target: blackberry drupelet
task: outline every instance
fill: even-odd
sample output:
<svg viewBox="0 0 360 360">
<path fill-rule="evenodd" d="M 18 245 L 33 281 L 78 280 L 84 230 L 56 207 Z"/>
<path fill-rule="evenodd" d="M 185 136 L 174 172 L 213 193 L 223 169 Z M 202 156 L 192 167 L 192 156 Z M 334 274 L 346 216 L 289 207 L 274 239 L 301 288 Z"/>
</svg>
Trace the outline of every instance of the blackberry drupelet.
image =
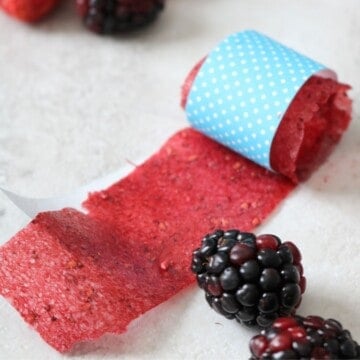
<svg viewBox="0 0 360 360">
<path fill-rule="evenodd" d="M 101 34 L 110 34 L 127 32 L 141 28 L 149 24 L 155 20 L 161 10 L 163 9 L 165 0 L 76 0 L 79 14 L 82 16 L 85 26 L 87 27 L 92 31 Z"/>
<path fill-rule="evenodd" d="M 305 280 L 301 263 L 301 254 L 295 245 L 289 242 L 282 243 L 276 235 L 261 235 L 257 237 L 253 234 L 236 230 L 223 231 L 219 229 L 213 233 L 207 235 L 203 238 L 201 247 L 193 252 L 191 269 L 196 275 L 199 286 L 205 291 L 207 301 L 211 307 L 228 319 L 235 319 L 244 325 L 267 327 L 279 316 L 286 316 L 294 314 L 301 301 L 301 296 L 305 289 Z"/>
<path fill-rule="evenodd" d="M 261 334 L 252 338 L 250 342 L 250 348 L 252 355 L 252 360 L 258 360 L 305 359 L 360 359 L 360 347 L 357 342 L 353 340 L 349 331 L 343 329 L 342 325 L 337 321 L 333 319 L 325 320 L 318 316 L 311 316 L 305 317 L 297 316 L 295 317 L 284 317 L 276 319 L 271 327 L 266 330 L 262 330 Z"/>
</svg>

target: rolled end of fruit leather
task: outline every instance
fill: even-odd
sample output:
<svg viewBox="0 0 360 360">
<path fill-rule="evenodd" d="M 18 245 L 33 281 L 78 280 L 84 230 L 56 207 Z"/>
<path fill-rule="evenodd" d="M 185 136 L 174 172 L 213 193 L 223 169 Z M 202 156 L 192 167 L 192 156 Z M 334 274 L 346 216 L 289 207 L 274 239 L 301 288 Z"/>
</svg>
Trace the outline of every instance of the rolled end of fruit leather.
<svg viewBox="0 0 360 360">
<path fill-rule="evenodd" d="M 249 30 L 233 34 L 226 38 L 191 70 L 183 86 L 181 103 L 192 126 L 201 132 L 264 167 L 284 175 L 296 183 L 307 179 L 329 155 L 350 123 L 352 102 L 347 95 L 350 86 L 337 81 L 337 75 L 323 65 L 255 31 Z"/>
</svg>

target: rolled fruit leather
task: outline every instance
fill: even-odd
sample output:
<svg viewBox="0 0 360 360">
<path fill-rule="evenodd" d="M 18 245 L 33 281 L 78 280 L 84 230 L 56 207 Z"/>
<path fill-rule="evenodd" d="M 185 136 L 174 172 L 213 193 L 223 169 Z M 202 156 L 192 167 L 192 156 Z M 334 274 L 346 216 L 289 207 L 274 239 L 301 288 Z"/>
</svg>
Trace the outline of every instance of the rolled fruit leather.
<svg viewBox="0 0 360 360">
<path fill-rule="evenodd" d="M 87 210 L 86 214 L 70 209 L 41 213 L 26 227 L 0 248 L 0 293 L 8 299 L 26 321 L 52 346 L 60 352 L 70 351 L 76 343 L 95 339 L 106 333 L 123 333 L 132 320 L 171 297 L 194 281 L 189 266 L 192 251 L 205 233 L 220 228 L 238 228 L 248 231 L 259 225 L 296 185 L 284 177 L 263 168 L 194 130 L 187 128 L 172 136 L 159 151 L 128 175 L 107 189 L 90 194 L 83 204 Z M 229 43 L 225 42 L 226 62 L 214 51 L 191 72 L 183 88 L 183 103 L 195 127 L 222 141 L 226 146 L 249 144 L 243 148 L 250 158 L 252 148 L 262 150 L 254 156 L 260 163 L 297 181 L 306 177 L 334 146 L 349 123 L 351 104 L 345 93 L 350 88 L 332 79 L 308 75 L 323 70 L 322 65 L 316 65 L 292 54 L 279 71 L 276 65 L 288 50 L 266 38 L 262 44 L 257 33 L 246 32 L 245 46 L 252 58 L 235 60 L 236 55 Z M 231 72 L 218 73 L 207 80 L 199 74 L 205 71 L 209 61 L 220 61 L 216 68 L 222 71 L 230 65 Z M 312 69 L 306 73 L 288 71 L 290 79 L 280 76 L 290 64 L 295 68 L 296 60 Z M 280 114 L 285 113 L 279 124 L 272 122 Z M 275 62 L 271 65 L 266 51 L 270 51 Z M 295 87 L 301 90 L 292 97 L 288 94 L 294 92 Z M 263 150 L 271 146 L 271 156 Z M 274 140 L 269 141 L 268 134 L 274 133 Z M 253 64 L 254 69 L 250 71 L 248 63 Z M 246 53 L 238 47 L 239 55 Z M 290 80 L 293 87 L 285 86 Z M 250 145 L 250 139 L 258 141 Z M 235 42 L 236 47 L 245 45 Z M 222 105 L 216 111 L 215 105 Z M 191 103 L 200 105 L 194 108 Z"/>
<path fill-rule="evenodd" d="M 282 174 L 296 183 L 307 179 L 329 155 L 348 126 L 351 118 L 351 101 L 347 95 L 350 86 L 338 82 L 336 74 L 322 65 L 302 55 L 255 31 L 244 31 L 229 36 L 195 66 L 189 74 L 183 86 L 181 103 L 190 121 L 195 128 L 233 150 L 265 167 Z"/>
</svg>

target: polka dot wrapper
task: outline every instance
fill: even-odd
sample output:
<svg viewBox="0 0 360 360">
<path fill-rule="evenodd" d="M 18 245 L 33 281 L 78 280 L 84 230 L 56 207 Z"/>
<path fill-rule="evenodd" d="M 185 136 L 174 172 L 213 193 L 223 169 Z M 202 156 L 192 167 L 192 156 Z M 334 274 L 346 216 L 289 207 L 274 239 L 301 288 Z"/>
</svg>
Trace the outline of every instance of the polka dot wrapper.
<svg viewBox="0 0 360 360">
<path fill-rule="evenodd" d="M 194 127 L 203 133 L 264 167 L 271 169 L 270 161 L 271 145 L 281 121 L 290 104 L 299 90 L 310 77 L 314 75 L 336 79 L 336 74 L 321 64 L 255 31 L 244 31 L 231 35 L 221 42 L 207 57 L 200 69 L 192 85 L 186 105 L 186 112 L 189 120 Z"/>
</svg>

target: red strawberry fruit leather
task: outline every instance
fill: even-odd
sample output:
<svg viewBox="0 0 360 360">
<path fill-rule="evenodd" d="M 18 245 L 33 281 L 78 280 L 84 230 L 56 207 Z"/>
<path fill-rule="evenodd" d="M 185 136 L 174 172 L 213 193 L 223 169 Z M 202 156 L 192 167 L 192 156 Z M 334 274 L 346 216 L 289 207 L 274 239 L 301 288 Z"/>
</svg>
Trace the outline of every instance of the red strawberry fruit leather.
<svg viewBox="0 0 360 360">
<path fill-rule="evenodd" d="M 191 128 L 176 134 L 163 146 L 161 150 L 127 177 L 106 190 L 91 195 L 85 204 L 89 212 L 88 216 L 71 209 L 40 214 L 25 228 L 0 249 L 0 291 L 51 346 L 62 352 L 69 351 L 76 342 L 97 338 L 106 332 L 121 333 L 131 321 L 146 311 L 166 300 L 194 281 L 188 265 L 192 250 L 204 234 L 219 227 L 239 227 L 247 231 L 259 224 L 289 192 L 293 188 L 293 184 L 280 175 L 273 174 L 216 143 Z"/>
<path fill-rule="evenodd" d="M 186 129 L 176 134 L 154 155 L 125 178 L 106 190 L 90 195 L 83 205 L 90 211 L 87 215 L 71 209 L 41 214 L 0 249 L 0 293 L 8 299 L 28 323 L 32 325 L 48 343 L 61 352 L 69 351 L 75 343 L 100 337 L 104 333 L 122 333 L 132 320 L 169 298 L 194 281 L 189 266 L 192 251 L 204 235 L 218 228 L 238 228 L 246 232 L 259 225 L 294 187 L 295 183 L 308 177 L 332 150 L 350 121 L 351 102 L 345 94 L 349 87 L 332 80 L 313 77 L 306 82 L 290 105 L 279 127 L 271 148 L 271 165 L 280 175 L 266 170 L 192 129 Z M 182 105 L 186 104 L 188 92 L 201 63 L 190 74 L 183 88 Z"/>
<path fill-rule="evenodd" d="M 350 123 L 351 117 L 351 102 L 346 93 L 351 87 L 347 85 L 342 84 L 334 80 L 312 76 L 301 88 L 289 106 L 278 128 L 272 143 L 270 156 L 272 169 L 284 175 L 296 183 L 307 179 L 329 155 Z M 205 59 L 202 59 L 191 71 L 183 84 L 181 104 L 184 108 L 187 102 L 187 98 L 193 83 Z"/>
</svg>

